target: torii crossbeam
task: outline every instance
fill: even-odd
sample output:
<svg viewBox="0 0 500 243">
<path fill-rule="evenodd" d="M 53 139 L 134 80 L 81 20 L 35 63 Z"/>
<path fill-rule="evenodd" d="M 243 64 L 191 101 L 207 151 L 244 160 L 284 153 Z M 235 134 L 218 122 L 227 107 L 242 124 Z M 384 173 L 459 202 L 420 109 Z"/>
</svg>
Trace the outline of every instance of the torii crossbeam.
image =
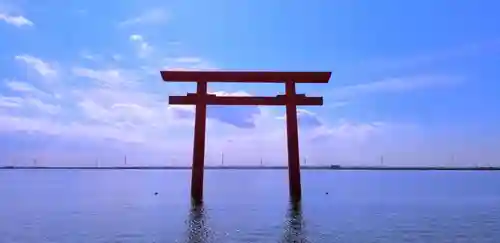
<svg viewBox="0 0 500 243">
<path fill-rule="evenodd" d="M 282 72 L 262 71 L 258 72 L 242 71 L 161 71 L 162 80 L 169 82 L 197 82 L 197 93 L 188 93 L 187 96 L 169 96 L 169 104 L 174 105 L 196 105 L 195 118 L 193 157 L 191 189 L 191 195 L 193 202 L 198 204 L 202 202 L 203 196 L 204 158 L 205 154 L 206 112 L 207 105 L 263 105 L 286 106 L 286 115 L 288 147 L 289 185 L 289 193 L 292 201 L 297 202 L 301 200 L 301 189 L 298 132 L 298 128 L 296 108 L 297 105 L 321 106 L 323 103 L 323 97 L 308 97 L 303 94 L 296 94 L 295 83 L 328 83 L 332 72 Z M 252 97 L 221 97 L 207 93 L 207 82 L 263 83 L 285 83 L 285 95 L 278 95 L 274 97 L 260 97 L 256 96 Z"/>
</svg>

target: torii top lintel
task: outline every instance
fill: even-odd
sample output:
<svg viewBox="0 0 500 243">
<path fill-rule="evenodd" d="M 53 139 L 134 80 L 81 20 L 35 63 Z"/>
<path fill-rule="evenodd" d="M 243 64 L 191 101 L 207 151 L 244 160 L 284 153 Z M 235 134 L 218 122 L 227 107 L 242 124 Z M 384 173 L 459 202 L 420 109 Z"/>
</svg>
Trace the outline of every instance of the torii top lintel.
<svg viewBox="0 0 500 243">
<path fill-rule="evenodd" d="M 266 71 L 161 71 L 162 80 L 169 82 L 238 82 L 261 83 L 284 83 L 288 82 L 299 83 L 328 83 L 332 72 L 288 72 Z"/>
</svg>

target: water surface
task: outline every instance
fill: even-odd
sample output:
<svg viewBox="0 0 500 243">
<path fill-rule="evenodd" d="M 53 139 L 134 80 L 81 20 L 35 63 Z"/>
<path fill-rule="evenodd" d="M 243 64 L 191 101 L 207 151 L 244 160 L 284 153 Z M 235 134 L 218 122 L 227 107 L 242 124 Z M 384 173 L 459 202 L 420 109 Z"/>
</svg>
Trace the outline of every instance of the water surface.
<svg viewBox="0 0 500 243">
<path fill-rule="evenodd" d="M 0 175 L 0 242 L 234 242 L 440 242 L 500 242 L 500 172 L 481 171 L 302 171 L 303 199 L 301 207 L 292 210 L 287 202 L 288 195 L 287 172 L 283 170 L 242 171 L 220 170 L 206 171 L 205 204 L 203 208 L 191 208 L 189 198 L 190 172 L 181 170 L 169 171 L 127 170 L 1 170 Z"/>
</svg>

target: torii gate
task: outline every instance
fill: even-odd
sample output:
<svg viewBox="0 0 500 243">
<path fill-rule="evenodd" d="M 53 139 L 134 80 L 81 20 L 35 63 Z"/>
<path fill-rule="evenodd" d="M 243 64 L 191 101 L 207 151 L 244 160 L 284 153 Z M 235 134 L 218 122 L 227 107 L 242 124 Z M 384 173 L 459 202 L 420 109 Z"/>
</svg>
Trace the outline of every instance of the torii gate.
<svg viewBox="0 0 500 243">
<path fill-rule="evenodd" d="M 263 71 L 259 72 L 241 71 L 161 71 L 161 76 L 164 81 L 177 82 L 197 82 L 197 93 L 188 93 L 187 96 L 169 96 L 169 104 L 174 105 L 196 105 L 195 118 L 192 173 L 191 184 L 191 193 L 192 201 L 197 204 L 201 203 L 203 199 L 203 188 L 204 166 L 205 146 L 206 124 L 206 113 L 207 105 L 286 105 L 286 115 L 288 147 L 289 185 L 290 198 L 294 202 L 299 202 L 301 198 L 300 165 L 298 134 L 298 128 L 296 108 L 297 105 L 311 105 L 321 106 L 323 103 L 323 97 L 308 97 L 304 94 L 296 94 L 295 83 L 328 83 L 332 72 L 281 72 Z M 285 83 L 285 95 L 278 95 L 275 97 L 264 97 L 260 96 L 246 97 L 222 97 L 207 93 L 207 82 L 228 82 L 251 83 Z"/>
</svg>

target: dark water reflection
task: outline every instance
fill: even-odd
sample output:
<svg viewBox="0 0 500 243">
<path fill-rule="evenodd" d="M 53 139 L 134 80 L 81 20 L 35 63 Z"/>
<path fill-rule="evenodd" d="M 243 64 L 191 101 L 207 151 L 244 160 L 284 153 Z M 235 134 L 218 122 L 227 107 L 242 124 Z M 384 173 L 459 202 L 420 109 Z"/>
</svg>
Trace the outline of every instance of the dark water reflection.
<svg viewBox="0 0 500 243">
<path fill-rule="evenodd" d="M 188 215 L 188 219 L 186 223 L 187 227 L 187 233 L 185 242 L 190 243 L 201 243 L 216 242 L 215 235 L 211 230 L 210 221 L 208 217 L 207 212 L 203 204 L 199 205 L 192 205 Z M 290 203 L 284 222 L 282 237 L 279 242 L 286 243 L 304 243 L 309 242 L 304 227 L 304 222 L 302 213 L 302 207 L 300 203 Z"/>
<path fill-rule="evenodd" d="M 205 209 L 203 204 L 197 205 L 193 204 L 190 209 L 188 218 L 187 223 L 187 238 L 185 242 L 190 243 L 198 243 L 213 242 L 213 235 L 211 235 L 210 227 L 209 227 Z"/>
<path fill-rule="evenodd" d="M 287 212 L 284 230 L 283 235 L 281 242 L 286 243 L 291 242 L 295 243 L 296 242 L 308 242 L 306 232 L 304 228 L 304 221 L 302 215 L 302 205 L 299 203 L 290 203 L 289 208 Z"/>
</svg>

